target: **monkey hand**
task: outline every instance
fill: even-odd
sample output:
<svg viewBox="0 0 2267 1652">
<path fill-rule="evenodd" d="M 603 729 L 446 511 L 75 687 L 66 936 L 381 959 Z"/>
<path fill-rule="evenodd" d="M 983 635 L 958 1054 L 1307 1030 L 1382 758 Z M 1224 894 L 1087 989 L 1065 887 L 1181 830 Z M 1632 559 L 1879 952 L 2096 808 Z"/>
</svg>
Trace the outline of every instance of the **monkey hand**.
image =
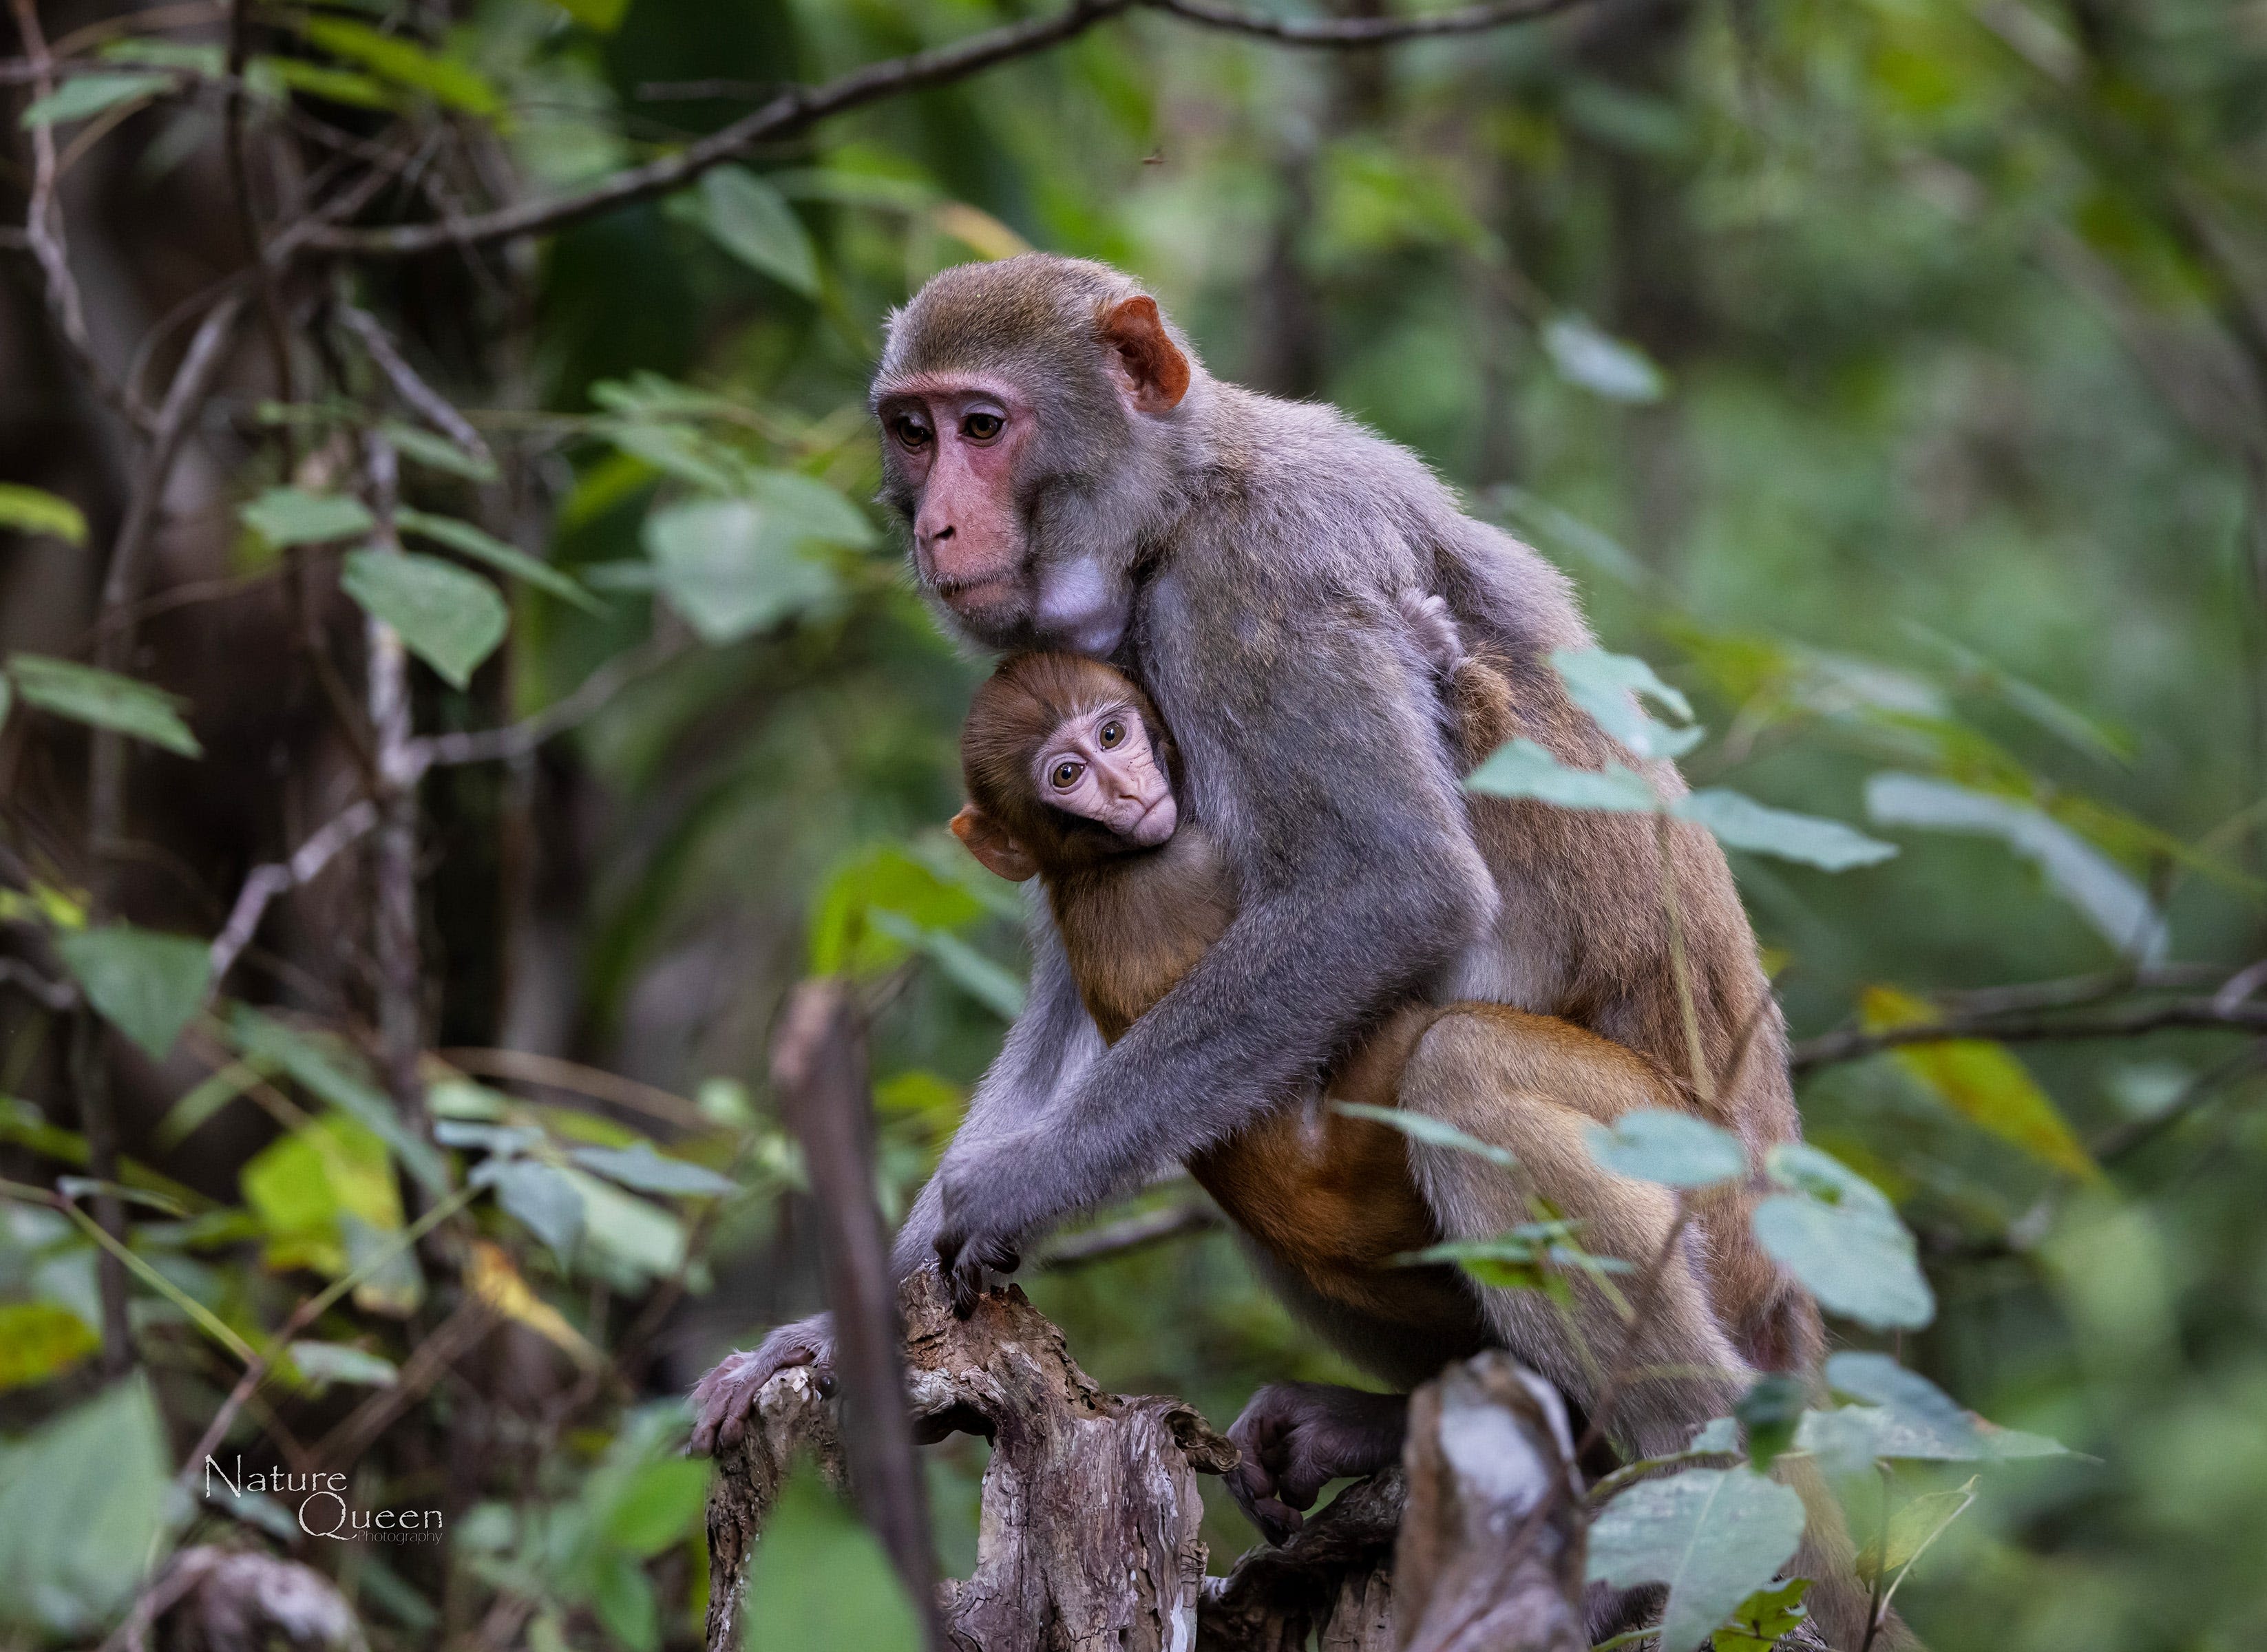
<svg viewBox="0 0 2267 1652">
<path fill-rule="evenodd" d="M 1406 1428 L 1407 1397 L 1310 1383 L 1278 1383 L 1258 1391 L 1228 1433 L 1242 1459 L 1227 1478 L 1228 1487 L 1241 1509 L 1270 1542 L 1280 1546 L 1302 1528 L 1304 1516 L 1326 1484 L 1338 1478 L 1369 1476 L 1398 1461 Z"/>
<path fill-rule="evenodd" d="M 705 1456 L 738 1443 L 762 1387 L 778 1372 L 797 1366 L 810 1367 L 822 1393 L 831 1393 L 833 1386 L 833 1363 L 834 1348 L 831 1315 L 824 1314 L 774 1329 L 755 1349 L 730 1354 L 700 1380 L 690 1397 L 695 1421 L 690 1444 L 693 1453 Z"/>
<path fill-rule="evenodd" d="M 938 1223 L 934 1242 L 940 1274 L 951 1298 L 956 1316 L 967 1318 L 986 1286 L 985 1272 L 1012 1273 L 1020 1266 L 1023 1227 L 1007 1225 L 1000 1193 L 1005 1191 L 1005 1178 L 991 1172 L 996 1162 L 988 1158 L 955 1164 L 949 1156 L 937 1173 L 939 1193 Z"/>
</svg>

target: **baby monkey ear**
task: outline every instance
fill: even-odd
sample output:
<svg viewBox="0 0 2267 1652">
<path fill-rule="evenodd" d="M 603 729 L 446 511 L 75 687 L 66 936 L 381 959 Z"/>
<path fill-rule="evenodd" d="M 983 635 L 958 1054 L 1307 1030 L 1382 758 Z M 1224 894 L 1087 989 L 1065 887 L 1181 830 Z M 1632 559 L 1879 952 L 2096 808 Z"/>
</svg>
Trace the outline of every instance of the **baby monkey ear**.
<svg viewBox="0 0 2267 1652">
<path fill-rule="evenodd" d="M 1036 876 L 1040 868 L 1022 845 L 975 805 L 968 804 L 950 820 L 950 829 L 986 868 L 1006 880 L 1021 883 Z"/>
<path fill-rule="evenodd" d="M 1169 335 L 1156 302 L 1145 295 L 1124 300 L 1104 312 L 1098 323 L 1102 338 L 1115 354 L 1117 374 L 1137 411 L 1154 415 L 1163 415 L 1178 405 L 1188 390 L 1192 375 L 1187 360 Z"/>
</svg>

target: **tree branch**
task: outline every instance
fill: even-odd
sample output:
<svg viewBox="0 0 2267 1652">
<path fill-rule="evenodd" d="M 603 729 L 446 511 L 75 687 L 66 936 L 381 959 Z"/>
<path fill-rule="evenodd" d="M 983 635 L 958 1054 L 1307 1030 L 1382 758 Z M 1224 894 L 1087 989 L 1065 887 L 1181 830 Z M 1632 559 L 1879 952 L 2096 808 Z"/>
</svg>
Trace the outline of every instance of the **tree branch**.
<svg viewBox="0 0 2267 1652">
<path fill-rule="evenodd" d="M 1141 5 L 1202 26 L 1238 33 L 1281 45 L 1337 48 L 1377 47 L 1417 40 L 1479 33 L 1551 15 L 1581 4 L 1582 0 L 1500 0 L 1427 15 L 1301 20 L 1256 15 L 1195 0 L 1138 0 Z"/>
<path fill-rule="evenodd" d="M 378 823 L 376 804 L 365 799 L 353 804 L 305 840 L 286 862 L 262 864 L 248 875 L 225 925 L 209 950 L 209 981 L 215 991 L 253 935 L 268 905 L 279 895 L 312 882 L 335 856 L 354 844 Z"/>
<path fill-rule="evenodd" d="M 419 769 L 514 759 L 530 755 L 547 740 L 583 722 L 600 709 L 623 687 L 676 659 L 690 647 L 687 643 L 656 638 L 622 654 L 591 673 L 576 689 L 530 718 L 503 728 L 426 737 L 412 743 L 413 759 Z"/>
<path fill-rule="evenodd" d="M 2132 1038 L 2174 1029 L 2212 1029 L 2256 1032 L 2267 1032 L 2267 1004 L 2254 1002 L 2222 1003 L 2217 997 L 2132 1006 L 2094 1016 L 2009 1015 L 1951 1016 L 1933 1022 L 1867 1031 L 1852 1029 L 1830 1033 L 1796 1044 L 1791 1054 L 1791 1068 L 1798 1074 L 1898 1047 L 1974 1039 L 1999 1042 L 2035 1042 Z"/>
<path fill-rule="evenodd" d="M 150 412 L 114 379 L 93 349 L 77 285 L 70 268 L 67 242 L 56 192 L 59 175 L 53 127 L 43 123 L 30 129 L 34 165 L 25 230 L 26 243 L 43 272 L 46 297 L 59 334 L 99 395 L 135 429 L 146 431 L 152 425 Z M 55 65 L 38 18 L 36 0 L 11 0 L 26 55 L 32 82 L 37 96 L 46 97 L 55 90 Z"/>
<path fill-rule="evenodd" d="M 601 213 L 671 193 L 719 164 L 744 158 L 760 145 L 793 136 L 824 119 L 898 95 L 957 80 L 1061 44 L 1109 19 L 1148 9 L 1206 26 L 1288 45 L 1348 48 L 1376 47 L 1414 39 L 1478 32 L 1553 14 L 1581 0 L 1500 0 L 1431 16 L 1295 22 L 1248 14 L 1191 0 L 1075 0 L 1059 14 L 994 28 L 954 44 L 868 65 L 818 87 L 796 86 L 781 92 L 751 114 L 672 154 L 620 172 L 583 192 L 439 223 L 365 229 L 323 228 L 309 231 L 302 245 L 323 252 L 365 256 L 404 257 L 557 230 Z"/>
<path fill-rule="evenodd" d="M 1207 1201 L 1192 1200 L 1134 1215 L 1054 1242 L 1038 1259 L 1038 1267 L 1052 1270 L 1073 1268 L 1104 1261 L 1185 1235 L 1206 1232 L 1222 1225 L 1223 1218 L 1216 1207 Z"/>
</svg>

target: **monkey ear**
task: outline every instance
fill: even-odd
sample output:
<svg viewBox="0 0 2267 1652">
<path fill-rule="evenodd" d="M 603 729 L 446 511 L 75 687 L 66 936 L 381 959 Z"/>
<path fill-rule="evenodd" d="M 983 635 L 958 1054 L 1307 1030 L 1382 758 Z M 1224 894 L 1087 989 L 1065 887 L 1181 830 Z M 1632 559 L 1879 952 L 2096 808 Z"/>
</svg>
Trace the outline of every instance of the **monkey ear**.
<svg viewBox="0 0 2267 1652">
<path fill-rule="evenodd" d="M 1117 374 L 1138 411 L 1156 416 L 1172 410 L 1185 395 L 1192 376 L 1186 358 L 1169 335 L 1156 302 L 1145 295 L 1119 302 L 1103 313 L 1100 322 L 1101 339 L 1115 352 Z"/>
<path fill-rule="evenodd" d="M 1001 828 L 989 816 L 972 804 L 964 807 L 951 820 L 949 827 L 986 869 L 1009 881 L 1022 883 L 1038 875 L 1038 865 L 1020 843 Z"/>
</svg>

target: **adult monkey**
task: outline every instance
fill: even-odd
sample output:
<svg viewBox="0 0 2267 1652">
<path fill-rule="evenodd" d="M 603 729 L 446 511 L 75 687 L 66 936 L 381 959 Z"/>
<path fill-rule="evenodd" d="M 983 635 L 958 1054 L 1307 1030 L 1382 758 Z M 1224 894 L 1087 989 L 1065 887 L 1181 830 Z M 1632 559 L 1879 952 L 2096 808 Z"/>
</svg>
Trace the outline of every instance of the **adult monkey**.
<svg viewBox="0 0 2267 1652">
<path fill-rule="evenodd" d="M 1512 685 L 1515 731 L 1582 767 L 1628 758 L 1566 699 L 1547 657 L 1592 642 L 1565 580 L 1527 547 L 1471 518 L 1417 458 L 1323 407 L 1274 400 L 1213 379 L 1137 284 L 1104 266 L 1037 254 L 943 271 L 892 319 L 871 400 L 883 428 L 884 497 L 910 520 L 915 574 L 954 630 L 988 649 L 1065 648 L 1111 659 L 1147 686 L 1186 759 L 1186 810 L 1220 837 L 1237 881 L 1237 916 L 1198 966 L 1105 1054 L 1044 921 L 1035 924 L 1031 995 L 895 1246 L 901 1274 L 938 1259 L 962 1296 L 1047 1226 L 1252 1123 L 1311 1080 L 1367 1023 L 1408 995 L 1496 1001 L 1587 1027 L 1688 1082 L 1691 1105 L 1739 1132 L 1753 1154 L 1798 1134 L 1780 1023 L 1720 850 L 1696 826 L 1673 826 L 1669 839 L 1704 1076 L 1693 1078 L 1650 820 L 1464 796 L 1439 726 L 1435 679 L 1398 600 L 1410 588 L 1439 593 L 1471 646 L 1500 664 Z M 1268 1477 L 1367 1472 L 1398 1451 L 1398 1411 L 1349 1391 L 1279 1384 L 1257 1395 L 1234 1432 Z M 1711 1276 L 1727 1294 L 1767 1305 L 1742 1327 L 1742 1353 L 1757 1366 L 1807 1364 L 1821 1340 L 1815 1308 L 1756 1250 L 1739 1209 L 1707 1217 Z M 761 1384 L 784 1366 L 827 1359 L 824 1318 L 775 1330 L 757 1350 L 728 1357 L 695 1390 L 697 1448 L 736 1436 Z"/>
</svg>

